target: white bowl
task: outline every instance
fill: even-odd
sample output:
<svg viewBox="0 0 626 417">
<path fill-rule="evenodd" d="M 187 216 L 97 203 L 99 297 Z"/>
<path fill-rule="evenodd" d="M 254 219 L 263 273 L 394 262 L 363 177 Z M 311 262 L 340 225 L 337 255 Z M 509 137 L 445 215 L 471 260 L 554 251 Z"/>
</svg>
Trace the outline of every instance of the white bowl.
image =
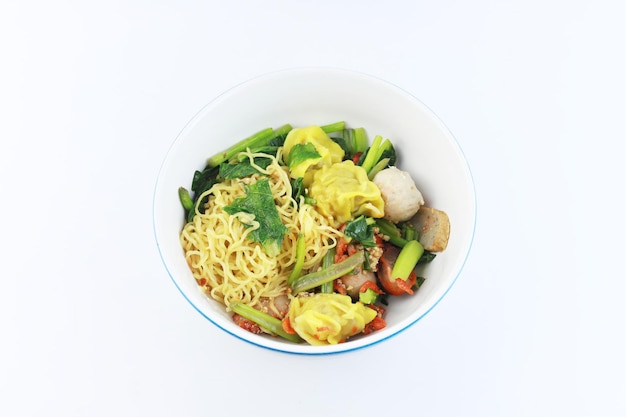
<svg viewBox="0 0 626 417">
<path fill-rule="evenodd" d="M 252 79 L 225 92 L 207 105 L 185 126 L 168 151 L 159 173 L 154 194 L 153 220 L 156 242 L 165 266 L 175 285 L 195 309 L 217 327 L 247 342 L 273 350 L 301 354 L 326 354 L 350 351 L 379 343 L 408 328 L 427 314 L 444 296 L 460 274 L 470 250 L 474 233 L 476 209 L 474 185 L 468 165 L 456 140 L 440 120 L 419 100 L 396 86 L 368 75 L 344 70 L 323 68 L 303 68 L 275 72 Z M 291 343 L 277 337 L 252 334 L 236 326 L 221 304 L 209 298 L 201 291 L 187 266 L 179 240 L 184 214 L 177 195 L 178 186 L 190 187 L 193 171 L 204 168 L 207 158 L 239 140 L 267 127 L 278 127 L 287 123 L 295 127 L 327 124 L 342 120 L 352 127 L 365 127 L 370 141 L 375 134 L 391 139 L 398 153 L 398 167 L 411 173 L 428 206 L 446 211 L 451 221 L 451 233 L 448 246 L 422 273 L 427 279 L 415 295 L 392 298 L 385 317 L 388 327 L 369 335 L 352 338 L 338 345 L 318 346 Z"/>
</svg>

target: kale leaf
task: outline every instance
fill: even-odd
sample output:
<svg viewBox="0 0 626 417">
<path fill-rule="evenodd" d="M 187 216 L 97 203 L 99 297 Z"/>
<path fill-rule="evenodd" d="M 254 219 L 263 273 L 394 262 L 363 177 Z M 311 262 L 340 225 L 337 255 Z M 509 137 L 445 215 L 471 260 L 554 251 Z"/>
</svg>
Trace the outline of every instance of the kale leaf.
<svg viewBox="0 0 626 417">
<path fill-rule="evenodd" d="M 363 216 L 360 216 L 354 220 L 347 222 L 344 231 L 344 235 L 349 238 L 359 243 L 365 247 L 373 247 L 377 246 L 374 236 L 373 225 L 368 223 L 367 219 Z"/>
<path fill-rule="evenodd" d="M 250 163 L 250 159 L 245 159 L 238 163 L 224 163 L 219 165 L 219 175 L 223 180 L 241 178 L 259 173 L 258 169 Z M 271 162 L 271 158 L 259 157 L 254 159 L 254 163 L 264 170 Z"/>
<path fill-rule="evenodd" d="M 316 159 L 321 157 L 317 150 L 313 144 L 309 142 L 303 144 L 297 144 L 293 146 L 289 153 L 288 162 L 289 168 L 292 169 L 297 166 L 304 161 L 310 159 Z"/>
<path fill-rule="evenodd" d="M 253 241 L 261 243 L 266 253 L 271 256 L 275 256 L 279 254 L 282 247 L 283 239 L 288 230 L 286 226 L 282 223 L 280 216 L 276 207 L 269 183 L 269 179 L 263 178 L 252 184 L 246 186 L 246 196 L 238 198 L 230 205 L 223 208 L 226 212 L 232 215 L 243 212 L 253 215 L 255 221 L 259 223 L 259 228 L 252 231 L 249 235 Z M 253 226 L 242 222 L 247 227 Z"/>
</svg>

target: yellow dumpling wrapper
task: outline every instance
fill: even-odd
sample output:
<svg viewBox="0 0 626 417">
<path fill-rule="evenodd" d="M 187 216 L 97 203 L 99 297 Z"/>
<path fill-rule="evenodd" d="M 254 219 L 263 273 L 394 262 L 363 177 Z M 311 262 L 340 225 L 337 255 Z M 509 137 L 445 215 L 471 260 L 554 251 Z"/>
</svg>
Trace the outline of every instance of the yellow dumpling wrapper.
<svg viewBox="0 0 626 417">
<path fill-rule="evenodd" d="M 322 167 L 314 172 L 312 182 L 309 188 L 309 194 L 311 198 L 315 199 L 317 208 L 320 213 L 333 221 L 336 226 L 362 214 L 370 217 L 379 218 L 384 216 L 384 202 L 379 188 L 373 182 L 369 180 L 366 171 L 360 166 L 356 166 L 350 159 L 339 163 Z"/>
<path fill-rule="evenodd" d="M 304 177 L 308 170 L 330 165 L 334 163 L 341 162 L 345 154 L 344 150 L 335 142 L 329 136 L 321 127 L 315 125 L 307 127 L 293 129 L 288 133 L 283 146 L 283 153 L 287 161 L 288 160 L 290 152 L 295 145 L 302 144 L 311 143 L 315 148 L 320 157 L 308 159 L 291 168 L 290 173 L 291 178 L 297 178 Z M 310 181 L 305 180 L 305 186 Z"/>
<path fill-rule="evenodd" d="M 318 293 L 308 296 L 303 296 L 293 299 L 290 304 L 289 315 L 290 324 L 297 334 L 312 345 L 324 345 L 335 344 L 346 341 L 350 337 L 362 332 L 366 324 L 372 321 L 377 315 L 376 311 L 359 302 L 353 303 L 350 296 L 333 293 Z"/>
</svg>

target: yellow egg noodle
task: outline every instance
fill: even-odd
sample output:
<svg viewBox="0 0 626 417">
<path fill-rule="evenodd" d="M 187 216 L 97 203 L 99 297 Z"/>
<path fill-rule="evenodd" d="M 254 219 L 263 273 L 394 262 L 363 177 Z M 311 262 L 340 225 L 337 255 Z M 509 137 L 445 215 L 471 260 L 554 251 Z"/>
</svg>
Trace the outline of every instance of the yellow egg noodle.
<svg viewBox="0 0 626 417">
<path fill-rule="evenodd" d="M 236 199 L 245 195 L 245 185 L 256 181 L 262 176 L 257 174 L 246 178 L 229 180 L 216 184 L 205 193 L 210 195 L 203 214 L 197 211 L 192 221 L 185 225 L 180 236 L 186 259 L 196 280 L 211 297 L 228 306 L 233 302 L 240 301 L 251 306 L 257 305 L 261 297 L 275 297 L 288 293 L 287 279 L 296 259 L 296 245 L 299 233 L 304 235 L 306 250 L 303 270 L 316 270 L 321 264 L 323 255 L 336 244 L 342 233 L 330 225 L 328 220 L 311 205 L 302 203 L 298 205 L 292 197 L 292 189 L 287 169 L 279 163 L 282 157 L 280 152 L 275 156 L 247 151 L 243 153 L 249 158 L 252 165 L 269 178 L 269 183 L 281 220 L 288 230 L 284 238 L 281 252 L 277 257 L 268 256 L 260 245 L 247 238 L 248 234 L 260 226 L 245 213 L 230 215 L 223 209 Z M 271 158 L 271 162 L 265 170 L 254 164 L 254 157 Z M 246 228 L 237 216 L 248 216 L 242 220 L 254 226 Z"/>
</svg>

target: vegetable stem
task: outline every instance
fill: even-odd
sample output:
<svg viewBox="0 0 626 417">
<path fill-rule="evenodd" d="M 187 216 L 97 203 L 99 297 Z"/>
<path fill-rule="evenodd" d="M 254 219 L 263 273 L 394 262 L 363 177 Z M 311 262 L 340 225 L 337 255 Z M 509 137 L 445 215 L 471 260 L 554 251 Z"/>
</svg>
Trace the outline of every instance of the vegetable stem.
<svg viewBox="0 0 626 417">
<path fill-rule="evenodd" d="M 332 133 L 341 131 L 345 129 L 345 121 L 339 121 L 334 123 L 321 126 L 320 126 L 323 131 L 328 134 L 328 133 Z"/>
<path fill-rule="evenodd" d="M 378 218 L 380 219 L 376 219 L 376 225 L 378 228 L 380 233 L 388 237 L 390 243 L 396 246 L 401 248 L 405 246 L 408 242 L 407 240 L 401 237 L 400 231 L 395 224 L 383 218 Z"/>
<path fill-rule="evenodd" d="M 274 134 L 274 128 L 266 128 L 245 139 L 241 140 L 224 151 L 209 158 L 207 165 L 211 167 L 214 167 L 229 160 L 234 156 L 252 146 L 263 146 L 267 144 Z"/>
<path fill-rule="evenodd" d="M 223 163 L 228 161 L 239 153 L 244 151 L 249 148 L 255 148 L 265 146 L 273 139 L 289 132 L 292 128 L 290 124 L 285 124 L 277 129 L 269 128 L 264 129 L 254 134 L 249 137 L 238 142 L 224 151 L 209 158 L 207 162 L 207 167 L 215 167 Z"/>
<path fill-rule="evenodd" d="M 358 251 L 344 260 L 324 269 L 301 276 L 291 284 L 292 292 L 294 295 L 299 293 L 305 291 L 318 287 L 324 283 L 333 281 L 333 280 L 349 273 L 356 267 L 360 265 L 364 262 L 364 256 L 363 251 Z"/>
<path fill-rule="evenodd" d="M 409 276 L 414 269 L 424 251 L 423 246 L 416 240 L 411 240 L 402 248 L 397 258 L 392 271 L 392 278 L 395 279 L 399 278 L 405 281 L 409 278 Z"/>
<path fill-rule="evenodd" d="M 284 136 L 288 134 L 293 128 L 291 124 L 285 124 L 274 130 L 274 134 L 272 138 L 273 139 L 280 136 Z"/>
<path fill-rule="evenodd" d="M 359 127 L 354 129 L 354 153 L 364 152 L 367 148 L 367 144 L 368 144 L 366 132 L 363 127 Z"/>
<path fill-rule="evenodd" d="M 368 179 L 371 180 L 375 177 L 377 173 L 386 168 L 390 161 L 390 158 L 382 158 L 377 164 L 372 167 L 368 174 Z"/>
<path fill-rule="evenodd" d="M 297 278 L 301 275 L 302 269 L 304 263 L 305 253 L 306 252 L 304 235 L 301 233 L 299 233 L 297 238 L 296 249 L 296 261 L 294 267 L 292 271 L 288 278 L 288 284 L 290 284 Z"/>
<path fill-rule="evenodd" d="M 402 225 L 402 237 L 406 240 L 408 241 L 413 240 L 419 240 L 416 228 L 412 223 L 408 222 L 404 222 Z"/>
<path fill-rule="evenodd" d="M 376 162 L 376 158 L 377 150 L 382 142 L 382 138 L 380 135 L 376 135 L 371 145 L 368 150 L 364 160 L 362 166 L 368 173 Z"/>
<path fill-rule="evenodd" d="M 181 186 L 178 190 L 178 193 L 180 201 L 184 209 L 188 211 L 188 210 L 192 210 L 194 207 L 194 203 L 187 189 Z"/>
<path fill-rule="evenodd" d="M 257 324 L 263 329 L 268 332 L 282 337 L 292 342 L 297 343 L 302 342 L 302 339 L 296 334 L 292 334 L 288 333 L 283 329 L 281 320 L 278 319 L 266 313 L 260 311 L 241 302 L 230 303 L 230 309 L 234 312 L 249 320 L 250 320 Z"/>
<path fill-rule="evenodd" d="M 326 269 L 333 265 L 336 251 L 334 247 L 329 249 L 322 259 L 322 269 Z M 333 281 L 329 281 L 322 284 L 319 290 L 323 293 L 333 293 Z"/>
</svg>

